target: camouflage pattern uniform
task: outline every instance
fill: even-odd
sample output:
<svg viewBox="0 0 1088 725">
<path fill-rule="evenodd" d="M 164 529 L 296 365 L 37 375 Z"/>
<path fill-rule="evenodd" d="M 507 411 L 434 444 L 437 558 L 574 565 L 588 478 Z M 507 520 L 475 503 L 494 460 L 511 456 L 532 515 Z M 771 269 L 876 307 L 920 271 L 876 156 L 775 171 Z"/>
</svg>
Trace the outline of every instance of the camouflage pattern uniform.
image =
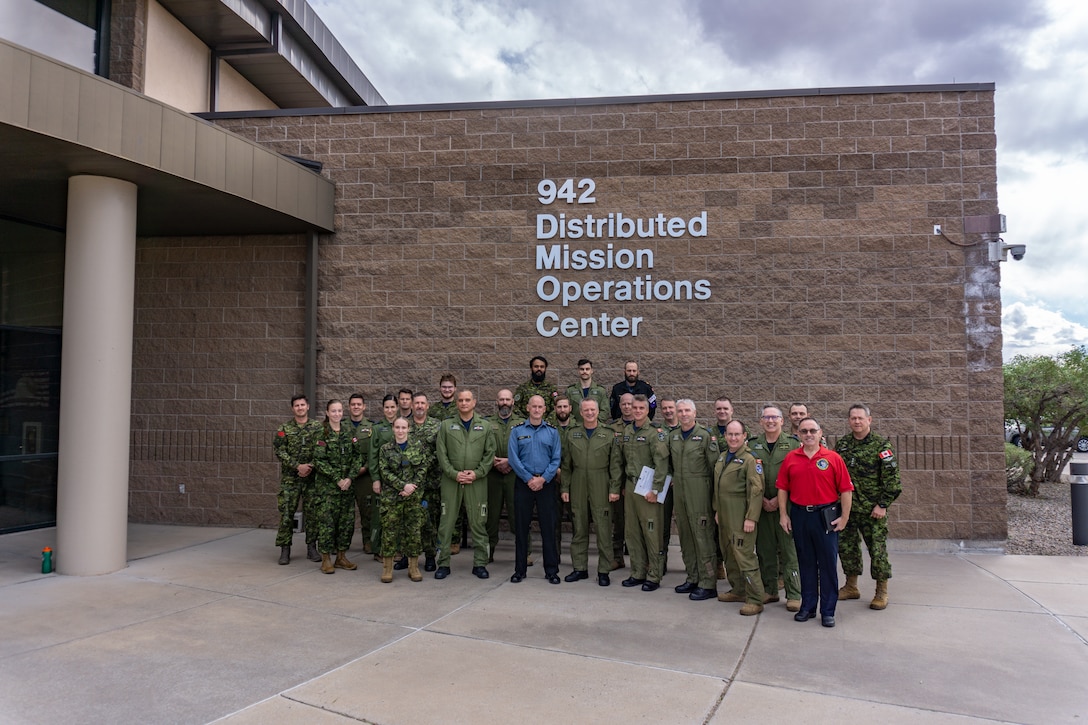
<svg viewBox="0 0 1088 725">
<path fill-rule="evenodd" d="M 371 473 L 372 483 L 375 478 L 380 481 L 378 473 L 379 453 L 382 446 L 394 440 L 391 422 L 384 418 L 373 425 L 367 461 L 368 468 Z M 381 544 L 380 506 L 373 506 L 370 524 L 370 538 L 372 550 L 377 553 Z"/>
<path fill-rule="evenodd" d="M 712 498 L 712 477 L 716 461 L 721 453 L 717 438 L 701 425 L 696 424 L 685 439 L 679 426 L 668 433 L 670 461 L 673 479 L 670 491 L 675 503 L 680 543 L 687 580 L 703 589 L 716 590 L 717 584 L 716 572 L 717 558 L 714 542 L 715 533 Z"/>
<path fill-rule="evenodd" d="M 551 416 L 554 411 L 555 400 L 558 396 L 558 391 L 555 385 L 546 380 L 538 384 L 530 380 L 518 386 L 514 393 L 514 401 L 513 412 L 524 419 L 528 418 L 527 404 L 532 395 L 541 395 L 546 405 L 545 418 Z"/>
<path fill-rule="evenodd" d="M 458 411 L 455 400 L 447 405 L 440 401 L 431 404 L 427 412 L 428 418 L 434 418 L 440 422 L 458 416 Z"/>
<path fill-rule="evenodd" d="M 659 584 L 661 577 L 661 560 L 660 556 L 662 511 L 660 503 L 650 503 L 644 496 L 634 493 L 635 486 L 644 465 L 654 469 L 652 489 L 659 496 L 669 471 L 669 454 L 665 430 L 648 422 L 639 429 L 632 423 L 625 426 L 622 434 L 614 439 L 614 445 L 618 450 L 613 452 L 611 463 L 611 478 L 614 485 L 623 485 L 625 489 L 625 536 L 631 560 L 631 578 Z"/>
<path fill-rule="evenodd" d="M 350 486 L 346 491 L 339 488 L 338 481 L 346 478 L 350 480 L 362 465 L 355 432 L 350 425 L 341 425 L 341 430 L 337 432 L 326 426 L 314 445 L 314 464 L 317 472 L 315 489 L 318 500 L 316 505 L 318 518 L 318 551 L 323 554 L 334 554 L 348 550 L 354 530 L 355 498 Z"/>
<path fill-rule="evenodd" d="M 426 478 L 433 465 L 433 456 L 427 451 L 421 437 L 410 437 L 404 450 L 394 440 L 384 444 L 378 454 L 379 475 L 381 483 L 380 503 L 382 539 L 379 553 L 383 557 L 392 557 L 400 551 L 411 559 L 419 558 L 423 547 L 421 535 L 425 517 L 425 510 L 422 505 Z M 408 484 L 414 484 L 416 488 L 411 495 L 405 496 L 400 494 Z"/>
<path fill-rule="evenodd" d="M 509 530 L 512 534 L 515 530 L 514 490 L 516 475 L 513 470 L 505 474 L 493 468 L 488 473 L 487 482 L 488 494 L 487 503 L 488 507 L 487 528 L 492 558 L 499 539 L 499 528 L 502 511 L 505 503 Z M 507 459 L 510 429 L 526 420 L 514 413 L 505 421 L 498 415 L 486 417 L 494 429 L 496 446 L 495 457 Z"/>
<path fill-rule="evenodd" d="M 777 595 L 779 576 L 783 579 L 787 600 L 800 601 L 800 581 L 796 548 L 792 535 L 786 532 L 780 525 L 780 511 L 763 511 L 758 522 L 756 545 L 763 585 L 766 593 Z M 777 500 L 778 492 L 775 484 L 780 466 L 787 453 L 801 446 L 800 441 L 793 436 L 781 431 L 772 451 L 764 433 L 750 439 L 748 444 L 752 454 L 762 461 L 764 472 L 764 498 Z M 783 571 L 778 571 L 781 562 Z"/>
<path fill-rule="evenodd" d="M 759 522 L 765 488 L 762 465 L 745 444 L 733 455 L 727 450 L 720 455 L 714 467 L 714 506 L 718 516 L 720 544 L 725 556 L 727 576 L 733 594 L 746 596 L 748 603 L 762 606 L 765 593 L 763 589 L 756 549 L 758 525 L 753 533 L 746 533 L 743 528 L 744 520 Z"/>
<path fill-rule="evenodd" d="M 870 555 L 870 573 L 873 580 L 884 581 L 893 577 L 886 546 L 888 526 L 888 518 L 874 519 L 871 515 L 874 507 L 878 505 L 885 509 L 895 501 L 902 491 L 898 464 L 889 440 L 871 431 L 865 438 L 859 441 L 850 432 L 837 440 L 835 450 L 844 460 L 854 486 L 853 500 L 849 520 L 846 527 L 839 535 L 839 555 L 845 575 L 860 576 L 863 571 L 863 560 L 859 539 L 863 539 Z"/>
<path fill-rule="evenodd" d="M 278 428 L 273 441 L 274 451 L 281 464 L 280 490 L 277 496 L 277 503 L 280 515 L 280 521 L 275 542 L 276 547 L 291 546 L 294 526 L 294 516 L 301 498 L 307 544 L 315 544 L 317 540 L 316 516 L 313 509 L 315 472 L 305 477 L 298 476 L 297 466 L 313 462 L 313 452 L 314 444 L 323 427 L 319 421 L 311 420 L 301 426 L 292 419 Z"/>
<path fill-rule="evenodd" d="M 597 574 L 608 574 L 612 569 L 612 518 L 609 494 L 619 494 L 620 482 L 610 478 L 611 457 L 615 449 L 614 442 L 618 435 L 608 426 L 598 425 L 591 438 L 582 425 L 573 427 L 561 443 L 562 458 L 560 486 L 561 492 L 569 495 L 573 526 L 570 554 L 574 570 L 588 571 L 589 528 L 590 515 L 595 523 L 598 552 Z"/>
<path fill-rule="evenodd" d="M 357 441 L 356 446 L 360 454 L 360 467 L 367 466 L 366 472 L 360 475 L 355 475 L 352 480 L 352 486 L 359 515 L 361 537 L 366 549 L 373 550 L 371 545 L 372 527 L 371 523 L 377 504 L 377 498 L 372 489 L 372 472 L 369 466 L 369 453 L 373 426 L 372 422 L 364 418 L 358 422 L 347 419 L 343 423 L 354 429 L 354 434 Z"/>
<path fill-rule="evenodd" d="M 585 394 L 580 382 L 568 385 L 565 391 L 566 397 L 571 401 L 572 409 L 572 417 L 576 423 L 582 424 L 580 405 L 583 399 L 593 399 L 598 403 L 600 419 L 606 418 L 609 410 L 609 394 L 603 387 L 593 384 Z"/>
<path fill-rule="evenodd" d="M 424 511 L 420 536 L 422 541 L 423 553 L 428 557 L 435 557 L 438 537 L 438 523 L 441 509 L 440 504 L 439 475 L 435 448 L 438 431 L 441 424 L 439 420 L 428 416 L 423 423 L 417 423 L 414 418 L 410 420 L 409 440 L 419 441 L 428 458 L 428 466 L 423 481 L 421 506 Z"/>
</svg>

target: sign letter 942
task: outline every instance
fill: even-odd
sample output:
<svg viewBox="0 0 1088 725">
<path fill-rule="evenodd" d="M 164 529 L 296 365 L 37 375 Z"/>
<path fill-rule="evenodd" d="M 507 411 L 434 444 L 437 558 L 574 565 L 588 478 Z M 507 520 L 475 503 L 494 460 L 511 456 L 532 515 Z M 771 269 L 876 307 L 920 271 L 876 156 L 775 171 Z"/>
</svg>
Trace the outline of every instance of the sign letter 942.
<svg viewBox="0 0 1088 725">
<path fill-rule="evenodd" d="M 539 202 L 545 206 L 559 200 L 564 200 L 568 203 L 589 204 L 595 203 L 595 182 L 587 177 L 576 181 L 572 179 L 567 179 L 557 184 L 556 180 L 544 179 L 539 182 L 537 188 Z"/>
</svg>

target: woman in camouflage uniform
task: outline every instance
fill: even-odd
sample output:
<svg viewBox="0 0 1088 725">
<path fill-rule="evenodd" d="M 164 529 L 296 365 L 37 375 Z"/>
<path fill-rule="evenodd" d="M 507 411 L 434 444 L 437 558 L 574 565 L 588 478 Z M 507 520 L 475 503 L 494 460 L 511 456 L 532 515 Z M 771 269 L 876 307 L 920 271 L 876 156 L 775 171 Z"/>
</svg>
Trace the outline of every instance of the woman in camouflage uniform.
<svg viewBox="0 0 1088 725">
<path fill-rule="evenodd" d="M 328 402 L 326 408 L 326 421 L 314 447 L 314 463 L 316 470 L 316 485 L 318 524 L 318 549 L 321 555 L 321 571 L 331 575 L 336 568 L 353 570 L 358 567 L 345 557 L 354 529 L 354 494 L 352 488 L 352 479 L 362 464 L 358 443 L 352 426 L 342 426 L 343 404 L 335 399 Z"/>
<path fill-rule="evenodd" d="M 423 580 L 417 563 L 422 551 L 421 529 L 425 511 L 421 505 L 425 481 L 431 458 L 419 439 L 409 441 L 409 422 L 403 418 L 397 418 L 393 423 L 393 440 L 381 446 L 378 458 L 378 474 L 380 478 L 381 552 L 383 564 L 382 582 L 389 583 L 393 577 L 393 557 L 397 551 L 403 552 L 408 559 L 409 578 L 415 582 Z"/>
</svg>

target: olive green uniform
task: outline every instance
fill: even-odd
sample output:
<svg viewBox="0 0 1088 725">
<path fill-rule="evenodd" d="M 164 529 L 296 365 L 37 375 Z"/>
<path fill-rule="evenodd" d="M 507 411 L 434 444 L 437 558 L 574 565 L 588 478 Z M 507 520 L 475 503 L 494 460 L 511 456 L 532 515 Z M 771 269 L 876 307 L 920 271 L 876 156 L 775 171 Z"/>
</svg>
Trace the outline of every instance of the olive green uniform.
<svg viewBox="0 0 1088 725">
<path fill-rule="evenodd" d="M 496 448 L 495 434 L 492 425 L 485 418 L 474 415 L 466 428 L 459 416 L 442 422 L 437 438 L 437 457 L 441 472 L 441 509 L 439 533 L 438 567 L 449 567 L 450 548 L 456 519 L 463 501 L 467 512 L 467 520 L 473 539 L 473 566 L 486 566 L 489 558 L 489 542 L 487 530 L 488 496 L 487 474 L 492 469 Z M 475 481 L 465 485 L 458 483 L 457 474 L 465 469 L 475 472 Z"/>
<path fill-rule="evenodd" d="M 624 560 L 625 538 L 625 502 L 626 496 L 624 482 L 620 482 L 620 499 L 610 504 L 612 514 L 613 532 L 613 557 L 616 562 L 622 564 Z M 621 420 L 617 420 L 607 426 L 615 433 L 622 435 L 624 428 L 629 424 Z"/>
<path fill-rule="evenodd" d="M 787 601 L 800 601 L 801 597 L 797 554 L 793 537 L 780 526 L 780 512 L 761 510 L 757 533 L 756 545 L 763 585 L 766 593 L 777 595 L 779 577 L 784 581 Z M 765 433 L 750 439 L 748 444 L 752 454 L 762 462 L 764 477 L 764 498 L 778 500 L 778 490 L 775 485 L 779 468 L 787 453 L 801 446 L 798 439 L 791 435 L 781 432 L 772 449 L 766 438 Z"/>
<path fill-rule="evenodd" d="M 354 494 L 359 517 L 361 538 L 366 550 L 374 550 L 371 544 L 372 528 L 372 522 L 374 511 L 378 505 L 378 498 L 372 489 L 372 472 L 369 466 L 369 453 L 372 435 L 373 423 L 366 419 L 356 422 L 349 419 L 343 423 L 353 428 L 357 442 L 357 448 L 361 451 L 360 467 L 367 466 L 366 471 L 353 477 L 352 482 L 352 489 Z"/>
<path fill-rule="evenodd" d="M 371 472 L 372 480 L 381 480 L 377 473 L 379 460 L 378 453 L 383 445 L 394 440 L 391 421 L 383 419 L 373 425 L 367 462 L 368 468 Z M 380 506 L 373 506 L 370 524 L 370 537 L 372 550 L 378 552 L 381 542 Z"/>
<path fill-rule="evenodd" d="M 598 551 L 597 574 L 608 574 L 612 569 L 613 560 L 612 543 L 612 520 L 609 494 L 619 494 L 620 481 L 611 479 L 611 458 L 615 449 L 615 439 L 618 435 L 609 426 L 598 425 L 591 435 L 583 426 L 577 425 L 570 430 L 562 444 L 562 457 L 560 486 L 561 492 L 569 495 L 573 526 L 570 553 L 574 571 L 588 571 L 589 526 L 591 514 L 596 526 L 596 540 Z"/>
<path fill-rule="evenodd" d="M 546 406 L 545 417 L 550 416 L 554 411 L 555 400 L 558 396 L 557 386 L 546 380 L 540 383 L 535 383 L 530 380 L 519 385 L 514 392 L 514 401 L 513 412 L 523 418 L 528 418 L 527 404 L 530 398 L 535 395 L 542 396 Z"/>
<path fill-rule="evenodd" d="M 734 594 L 741 595 L 742 585 L 748 603 L 762 606 L 765 593 L 763 588 L 756 551 L 757 532 L 746 533 L 743 528 L 744 520 L 759 521 L 765 487 L 762 465 L 745 444 L 733 456 L 727 450 L 720 455 L 714 467 L 714 505 L 718 518 L 720 543 L 724 554 L 727 575 Z"/>
<path fill-rule="evenodd" d="M 321 554 L 332 554 L 348 551 L 354 530 L 355 510 L 355 496 L 349 484 L 348 490 L 341 490 L 338 484 L 340 480 L 351 479 L 361 466 L 361 454 L 353 426 L 341 424 L 339 433 L 326 426 L 314 444 L 314 463 L 316 470 L 315 492 L 317 497 L 318 549 Z"/>
<path fill-rule="evenodd" d="M 273 441 L 274 451 L 281 464 L 280 489 L 277 496 L 277 502 L 280 518 L 275 544 L 278 547 L 291 546 L 294 527 L 294 517 L 301 500 L 307 544 L 316 544 L 318 532 L 316 513 L 313 508 L 314 499 L 313 490 L 316 471 L 305 477 L 298 476 L 297 467 L 303 464 L 312 463 L 314 443 L 324 427 L 320 422 L 311 419 L 301 426 L 292 419 L 278 428 Z"/>
<path fill-rule="evenodd" d="M 597 402 L 601 418 L 606 418 L 609 412 L 609 393 L 602 387 L 593 383 L 587 391 L 580 382 L 568 385 L 564 393 L 571 402 L 572 408 L 572 416 L 575 422 L 582 423 L 580 408 L 581 402 L 586 399 L 591 399 Z"/>
<path fill-rule="evenodd" d="M 715 464 L 720 454 L 718 439 L 701 425 L 695 424 L 686 437 L 679 427 L 669 433 L 670 466 L 673 478 L 670 490 L 675 503 L 676 516 L 682 555 L 687 577 L 686 581 L 708 590 L 715 590 L 717 585 L 716 571 L 717 557 L 714 540 L 715 534 L 712 498 L 712 479 Z"/>
<path fill-rule="evenodd" d="M 660 556 L 662 515 L 661 504 L 648 502 L 644 496 L 634 493 L 635 486 L 644 465 L 654 469 L 652 489 L 659 496 L 669 471 L 669 455 L 665 430 L 648 423 L 637 429 L 633 423 L 625 426 L 622 434 L 614 439 L 615 448 L 610 464 L 613 486 L 623 485 L 625 489 L 625 536 L 631 560 L 631 577 L 659 584 L 661 577 L 661 560 Z"/>
<path fill-rule="evenodd" d="M 871 431 L 866 437 L 859 441 L 850 432 L 837 440 L 835 450 L 845 461 L 854 489 L 850 515 L 847 525 L 839 536 L 839 554 L 844 573 L 849 576 L 860 576 L 863 571 L 863 558 L 859 541 L 863 539 L 870 555 L 870 574 L 875 581 L 885 581 L 893 576 L 887 553 L 888 516 L 877 520 L 871 516 L 874 507 L 878 505 L 886 509 L 896 500 L 902 491 L 898 464 L 890 440 Z"/>
<path fill-rule="evenodd" d="M 514 519 L 515 511 L 513 498 L 516 475 L 513 470 L 504 474 L 493 467 L 487 474 L 487 505 L 488 509 L 487 522 L 488 539 L 492 555 L 496 548 L 499 537 L 500 518 L 505 505 L 510 533 L 515 532 Z M 498 414 L 487 418 L 493 426 L 495 438 L 495 457 L 507 458 L 510 429 L 525 421 L 522 417 L 513 414 L 504 421 Z"/>
<path fill-rule="evenodd" d="M 378 452 L 381 487 L 380 500 L 382 537 L 380 551 L 381 557 L 393 557 L 398 551 L 413 560 L 422 553 L 423 546 L 421 534 L 425 518 L 425 510 L 422 506 L 426 478 L 433 465 L 433 455 L 427 448 L 424 439 L 420 437 L 410 438 L 403 450 L 394 440 L 384 444 Z M 412 494 L 405 496 L 401 494 L 409 483 L 416 487 Z"/>
</svg>

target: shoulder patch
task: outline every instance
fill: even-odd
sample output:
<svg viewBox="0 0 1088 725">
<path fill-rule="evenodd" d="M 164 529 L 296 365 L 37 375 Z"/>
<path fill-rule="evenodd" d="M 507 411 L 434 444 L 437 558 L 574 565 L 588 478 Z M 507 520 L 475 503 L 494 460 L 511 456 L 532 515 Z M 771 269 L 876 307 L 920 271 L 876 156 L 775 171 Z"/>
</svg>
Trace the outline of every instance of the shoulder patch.
<svg viewBox="0 0 1088 725">
<path fill-rule="evenodd" d="M 326 442 L 323 440 L 318 440 L 317 443 L 318 446 L 326 446 Z"/>
<path fill-rule="evenodd" d="M 894 455 L 890 449 L 884 449 L 878 456 L 883 460 L 888 460 L 893 459 Z"/>
<path fill-rule="evenodd" d="M 280 429 L 277 433 L 277 436 L 280 437 L 286 437 L 286 435 L 285 431 L 281 430 Z"/>
</svg>

